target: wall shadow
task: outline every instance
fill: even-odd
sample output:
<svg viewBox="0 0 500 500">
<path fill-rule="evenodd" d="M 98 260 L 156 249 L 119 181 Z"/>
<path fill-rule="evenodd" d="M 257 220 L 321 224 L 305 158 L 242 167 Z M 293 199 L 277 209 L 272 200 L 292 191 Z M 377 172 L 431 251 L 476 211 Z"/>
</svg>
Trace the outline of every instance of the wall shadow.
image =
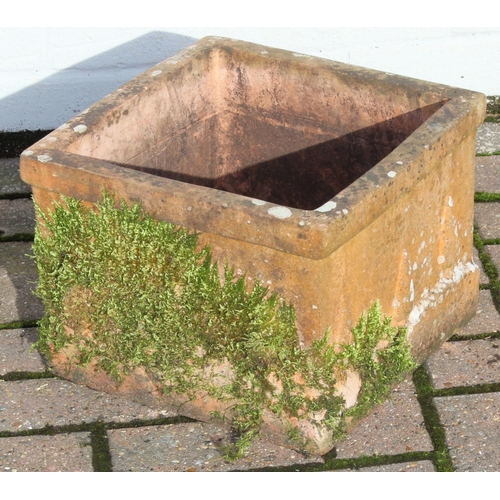
<svg viewBox="0 0 500 500">
<path fill-rule="evenodd" d="M 158 31 L 153 31 L 148 33 L 64 69 L 0 100 L 0 130 L 49 129 L 55 128 L 82 111 L 134 77 L 161 61 L 173 55 L 196 41 L 196 39 L 173 33 Z"/>
</svg>

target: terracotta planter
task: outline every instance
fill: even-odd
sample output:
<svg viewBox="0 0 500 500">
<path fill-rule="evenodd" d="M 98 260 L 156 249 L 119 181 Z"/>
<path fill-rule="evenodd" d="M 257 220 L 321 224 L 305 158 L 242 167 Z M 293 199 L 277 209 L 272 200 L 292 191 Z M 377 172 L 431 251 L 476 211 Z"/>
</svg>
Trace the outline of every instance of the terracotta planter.
<svg viewBox="0 0 500 500">
<path fill-rule="evenodd" d="M 307 347 L 331 328 L 333 342 L 351 342 L 351 328 L 377 299 L 396 325 L 407 326 L 413 356 L 421 362 L 476 312 L 479 274 L 472 255 L 475 136 L 485 113 L 485 97 L 481 94 L 233 40 L 206 38 L 142 74 L 54 131 L 21 155 L 21 176 L 32 187 L 36 202 L 46 211 L 61 194 L 94 203 L 101 198 L 103 187 L 130 202 L 140 201 L 155 217 L 198 231 L 201 244 L 209 244 L 217 260 L 227 261 L 251 281 L 257 279 L 295 305 L 300 344 Z M 318 449 L 325 451 L 331 443 L 322 443 Z"/>
</svg>

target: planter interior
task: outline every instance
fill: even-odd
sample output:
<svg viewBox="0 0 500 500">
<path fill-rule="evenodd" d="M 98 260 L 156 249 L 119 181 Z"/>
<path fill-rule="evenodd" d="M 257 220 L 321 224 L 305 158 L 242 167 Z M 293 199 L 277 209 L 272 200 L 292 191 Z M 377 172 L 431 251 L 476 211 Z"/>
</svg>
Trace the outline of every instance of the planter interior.
<svg viewBox="0 0 500 500">
<path fill-rule="evenodd" d="M 201 243 L 210 245 L 217 260 L 247 274 L 249 286 L 257 279 L 295 305 L 299 343 L 306 347 L 332 329 L 332 342 L 352 342 L 351 328 L 377 299 L 396 325 L 407 327 L 413 355 L 420 362 L 475 313 L 479 274 L 472 260 L 472 233 L 475 133 L 485 114 L 485 97 L 476 93 L 233 40 L 206 38 L 129 82 L 31 147 L 21 158 L 22 179 L 32 185 L 36 202 L 47 212 L 62 193 L 93 204 L 101 198 L 103 187 L 130 202 L 138 201 L 157 218 L 199 231 Z M 325 451 L 332 442 L 317 436 L 318 448 Z"/>
</svg>

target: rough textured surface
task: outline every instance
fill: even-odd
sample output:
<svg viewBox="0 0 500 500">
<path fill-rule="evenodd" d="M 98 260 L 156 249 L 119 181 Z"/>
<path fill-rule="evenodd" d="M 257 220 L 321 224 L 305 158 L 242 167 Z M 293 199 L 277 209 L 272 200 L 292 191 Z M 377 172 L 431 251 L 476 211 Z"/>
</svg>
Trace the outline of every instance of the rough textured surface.
<svg viewBox="0 0 500 500">
<path fill-rule="evenodd" d="M 12 382 L 5 382 L 0 380 L 0 401 L 2 401 L 2 410 L 0 422 L 0 431 L 15 431 L 39 429 L 47 425 L 61 426 L 99 420 L 106 420 L 112 422 L 129 422 L 139 418 L 145 420 L 173 415 L 166 412 L 154 409 L 129 401 L 118 396 L 112 396 L 64 381 L 56 379 L 43 379 L 39 380 L 24 380 Z"/>
<path fill-rule="evenodd" d="M 103 187 L 128 201 L 138 201 L 156 217 L 200 232 L 200 245 L 208 244 L 220 265 L 226 262 L 249 279 L 261 281 L 295 307 L 298 341 L 308 347 L 330 330 L 332 343 L 352 343 L 351 329 L 376 300 L 381 302 L 383 312 L 407 328 L 413 356 L 420 362 L 475 313 L 479 275 L 472 261 L 472 236 L 475 134 L 485 115 L 486 97 L 474 92 L 447 87 L 229 39 L 205 38 L 127 83 L 26 150 L 21 157 L 21 176 L 33 187 L 34 198 L 44 211 L 62 194 L 81 199 L 91 205 L 101 197 Z M 331 447 L 326 426 L 312 438 L 320 451 Z"/>
<path fill-rule="evenodd" d="M 435 389 L 493 383 L 500 383 L 500 342 L 497 338 L 490 340 L 471 340 L 445 343 L 440 349 L 426 361 Z"/>
<path fill-rule="evenodd" d="M 51 436 L 32 436 L 10 437 L 0 439 L 0 472 L 92 472 L 92 450 L 90 446 L 90 433 L 81 433 L 63 434 Z M 36 448 L 36 453 L 32 452 Z"/>
<path fill-rule="evenodd" d="M 475 209 L 474 218 L 478 228 L 480 236 L 484 239 L 491 239 L 500 238 L 500 203 L 476 203 Z"/>
<path fill-rule="evenodd" d="M 407 380 L 395 389 L 391 399 L 375 409 L 371 417 L 360 424 L 350 433 L 346 440 L 336 446 L 337 458 L 350 458 L 361 455 L 393 455 L 413 451 L 427 451 L 432 449 L 432 445 L 423 425 L 423 418 L 417 401 L 414 387 L 411 380 Z"/>
<path fill-rule="evenodd" d="M 356 469 L 344 469 L 338 471 L 340 472 L 435 472 L 435 469 L 431 461 L 416 461 L 414 462 L 409 462 L 393 464 L 378 466 L 368 467 Z"/>
<path fill-rule="evenodd" d="M 476 174 L 475 189 L 477 192 L 500 193 L 500 155 L 493 156 L 476 157 Z"/>
<path fill-rule="evenodd" d="M 35 213 L 32 200 L 27 198 L 26 199 L 6 200 L 0 200 L 0 236 L 5 237 L 20 233 L 29 234 L 33 234 L 35 225 Z"/>
<path fill-rule="evenodd" d="M 479 256 L 478 250 L 474 247 L 473 249 L 474 261 L 478 266 L 480 270 L 480 279 L 479 283 L 482 284 L 487 284 L 489 283 L 489 279 L 482 266 L 480 261 Z M 478 299 L 481 300 L 481 298 Z"/>
<path fill-rule="evenodd" d="M 500 331 L 500 316 L 494 305 L 490 290 L 480 290 L 479 295 L 479 301 L 476 316 L 462 328 L 458 329 L 454 334 L 458 336 L 473 335 L 477 335 L 485 333 L 496 332 Z"/>
<path fill-rule="evenodd" d="M 500 472 L 500 392 L 489 394 L 481 394 L 436 398 L 435 404 L 438 409 L 440 419 L 445 428 L 447 441 L 454 466 L 458 472 Z"/>
<path fill-rule="evenodd" d="M 43 313 L 43 308 L 41 302 L 32 295 L 36 285 L 37 275 L 36 265 L 32 257 L 31 247 L 31 243 L 19 242 L 2 243 L 0 255 L 0 324 L 21 320 L 39 319 Z"/>
<path fill-rule="evenodd" d="M 43 372 L 47 369 L 45 361 L 37 351 L 32 349 L 32 345 L 37 339 L 37 328 L 26 328 L 28 329 L 4 330 L 0 330 L 0 375 L 4 375 L 11 372 Z"/>
<path fill-rule="evenodd" d="M 225 461 L 218 446 L 219 441 L 226 442 L 226 429 L 210 424 L 193 423 L 168 426 L 113 430 L 109 432 L 110 449 L 113 457 L 113 470 L 118 471 L 198 471 L 217 471 L 244 470 L 275 466 L 302 465 L 308 463 L 323 463 L 321 457 L 304 457 L 295 451 L 260 440 L 254 442 L 244 453 L 242 458 L 231 463 Z"/>
<path fill-rule="evenodd" d="M 478 130 L 478 134 L 476 143 L 477 145 L 476 147 L 477 153 L 490 153 L 500 151 L 500 130 L 497 123 L 483 123 Z"/>
<path fill-rule="evenodd" d="M 5 195 L 20 194 L 26 194 L 31 193 L 31 187 L 21 180 L 19 169 L 19 158 L 0 158 L 0 174 L 2 181 L 0 184 L 0 198 Z"/>
</svg>

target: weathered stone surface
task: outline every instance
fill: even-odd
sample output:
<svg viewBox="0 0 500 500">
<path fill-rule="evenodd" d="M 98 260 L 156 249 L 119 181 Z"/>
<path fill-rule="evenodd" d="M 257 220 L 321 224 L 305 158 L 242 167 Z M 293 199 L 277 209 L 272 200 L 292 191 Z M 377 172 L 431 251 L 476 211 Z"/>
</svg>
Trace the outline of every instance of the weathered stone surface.
<svg viewBox="0 0 500 500">
<path fill-rule="evenodd" d="M 491 203 L 476 203 L 474 217 L 475 221 L 478 226 L 479 235 L 484 239 L 489 239 L 500 238 L 500 203 L 495 202 Z"/>
<path fill-rule="evenodd" d="M 258 439 L 249 446 L 240 460 L 229 463 L 225 461 L 219 448 L 219 440 L 226 442 L 227 430 L 212 424 L 193 423 L 170 426 L 160 426 L 110 430 L 108 434 L 114 471 L 175 471 L 179 472 L 190 471 L 218 471 L 245 470 L 272 466 L 276 467 L 312 463 L 323 463 L 321 457 L 304 457 L 296 451 Z"/>
<path fill-rule="evenodd" d="M 434 354 L 426 361 L 431 377 L 433 385 L 436 389 L 492 383 L 500 383 L 500 340 L 496 339 L 474 340 L 447 342 Z"/>
<path fill-rule="evenodd" d="M 32 200 L 28 199 L 18 199 L 14 200 L 0 200 L 0 235 L 4 237 L 14 235 L 12 234 L 24 233 L 33 234 L 35 229 L 35 213 Z"/>
<path fill-rule="evenodd" d="M 406 325 L 413 354 L 420 362 L 475 313 L 479 275 L 472 261 L 472 232 L 476 129 L 484 118 L 486 99 L 480 94 L 232 40 L 206 38 L 144 73 L 71 120 L 24 152 L 21 158 L 21 177 L 32 186 L 36 202 L 46 211 L 61 194 L 83 199 L 90 205 L 100 199 L 103 187 L 128 201 L 141 201 L 145 209 L 156 217 L 200 232 L 200 245 L 210 244 L 214 258 L 233 267 L 251 281 L 258 279 L 295 306 L 299 341 L 307 347 L 331 329 L 331 343 L 352 342 L 351 328 L 376 300 L 397 325 Z"/>
<path fill-rule="evenodd" d="M 337 445 L 337 458 L 351 458 L 363 455 L 392 455 L 409 452 L 420 451 L 429 451 L 433 449 L 430 438 L 425 429 L 421 412 L 416 396 L 416 392 L 413 384 L 409 378 L 394 390 L 391 398 L 379 407 L 355 428 L 343 442 Z"/>
<path fill-rule="evenodd" d="M 0 159 L 0 196 L 8 194 L 26 194 L 31 192 L 31 187 L 20 179 L 19 162 L 19 158 L 8 158 L 6 159 Z"/>
<path fill-rule="evenodd" d="M 495 156 L 483 157 L 480 156 L 476 158 L 476 173 L 475 190 L 479 192 L 500 193 L 500 155 L 493 155 Z"/>
<path fill-rule="evenodd" d="M 498 472 L 500 468 L 500 448 L 498 444 L 500 440 L 500 393 L 491 393 L 437 398 L 433 399 L 438 410 L 440 421 L 445 426 L 447 444 L 450 449 L 453 465 L 458 472 Z"/>
<path fill-rule="evenodd" d="M 160 410 L 156 410 L 137 403 L 131 402 L 118 396 L 112 396 L 102 393 L 68 382 L 56 379 L 39 379 L 41 380 L 0 381 L 0 399 L 2 408 L 0 422 L 0 431 L 7 431 L 11 432 L 42 428 L 47 425 L 58 426 L 86 423 L 98 421 L 119 422 L 129 422 L 135 419 L 151 419 L 175 415 Z"/>
<path fill-rule="evenodd" d="M 44 360 L 36 350 L 32 349 L 32 345 L 38 338 L 36 328 L 26 328 L 28 329 L 4 330 L 0 330 L 0 375 L 4 375 L 10 372 L 44 372 L 46 369 L 46 364 Z"/>
<path fill-rule="evenodd" d="M 14 321 L 40 319 L 43 314 L 43 307 L 40 300 L 33 295 L 38 277 L 36 265 L 32 257 L 31 243 L 19 242 L 11 242 L 9 243 L 1 243 L 0 252 L 0 324 Z"/>
<path fill-rule="evenodd" d="M 92 472 L 92 451 L 90 445 L 90 434 L 85 432 L 79 433 L 61 434 L 50 436 L 25 436 L 0 438 L 0 472 Z"/>
<path fill-rule="evenodd" d="M 500 316 L 495 307 L 489 290 L 480 290 L 479 295 L 479 302 L 476 314 L 464 327 L 455 331 L 455 335 L 460 336 L 471 335 L 475 335 L 500 331 Z"/>
</svg>

